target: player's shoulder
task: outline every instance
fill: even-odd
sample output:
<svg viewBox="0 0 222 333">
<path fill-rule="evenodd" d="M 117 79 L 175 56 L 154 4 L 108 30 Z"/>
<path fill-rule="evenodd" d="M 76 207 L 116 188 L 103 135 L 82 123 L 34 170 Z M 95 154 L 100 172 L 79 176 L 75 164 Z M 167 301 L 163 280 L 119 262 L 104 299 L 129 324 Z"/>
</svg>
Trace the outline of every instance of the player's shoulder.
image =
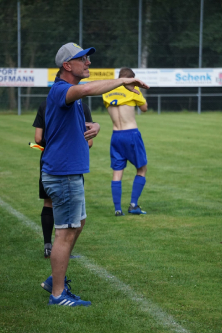
<svg viewBox="0 0 222 333">
<path fill-rule="evenodd" d="M 38 112 L 38 114 L 41 114 L 39 115 L 44 116 L 46 108 L 47 103 L 45 99 L 44 102 L 43 100 L 39 107 Z"/>
<path fill-rule="evenodd" d="M 46 107 L 46 100 L 43 100 L 39 106 L 37 113 L 38 118 L 40 115 L 40 117 L 44 116 L 45 111 Z"/>
<path fill-rule="evenodd" d="M 87 104 L 83 102 L 82 103 L 82 104 L 84 112 L 90 112 L 90 110 Z"/>
<path fill-rule="evenodd" d="M 46 108 L 46 105 L 47 101 L 45 99 L 40 105 L 41 108 L 44 109 Z"/>
<path fill-rule="evenodd" d="M 104 97 L 108 98 L 117 95 L 115 96 L 127 97 L 125 96 L 131 94 L 131 92 L 123 86 L 118 86 L 120 87 L 117 87 L 114 89 L 108 92 L 103 94 L 103 98 Z"/>
</svg>

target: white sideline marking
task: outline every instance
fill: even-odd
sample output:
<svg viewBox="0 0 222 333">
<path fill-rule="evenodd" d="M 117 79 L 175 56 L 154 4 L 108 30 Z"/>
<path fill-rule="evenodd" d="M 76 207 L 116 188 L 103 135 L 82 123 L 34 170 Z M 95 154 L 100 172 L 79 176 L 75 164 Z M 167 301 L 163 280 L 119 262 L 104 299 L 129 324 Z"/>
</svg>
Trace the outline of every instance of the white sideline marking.
<svg viewBox="0 0 222 333">
<path fill-rule="evenodd" d="M 182 326 L 175 322 L 174 318 L 166 313 L 157 305 L 150 300 L 137 293 L 133 291 L 130 286 L 124 283 L 114 276 L 110 274 L 104 269 L 94 264 L 85 257 L 81 256 L 79 260 L 83 262 L 84 266 L 90 270 L 93 273 L 101 278 L 105 279 L 107 281 L 116 289 L 122 292 L 130 299 L 139 304 L 141 311 L 149 313 L 155 320 L 163 326 L 174 331 L 178 333 L 189 333 L 189 331 L 182 327 Z"/>
<path fill-rule="evenodd" d="M 33 230 L 37 232 L 39 232 L 41 231 L 41 227 L 39 226 L 34 222 L 28 219 L 28 218 L 18 211 L 14 209 L 8 204 L 5 202 L 0 198 L 0 206 L 4 208 L 6 210 L 11 214 L 15 216 L 18 220 L 22 221 L 25 225 L 29 227 Z"/>
<path fill-rule="evenodd" d="M 103 279 L 107 281 L 116 289 L 122 292 L 130 299 L 138 303 L 141 311 L 149 313 L 156 321 L 164 327 L 178 333 L 191 333 L 176 322 L 175 322 L 174 318 L 166 313 L 157 305 L 150 300 L 135 292 L 130 287 L 130 286 L 122 282 L 117 278 L 101 267 L 98 266 L 90 261 L 85 257 L 81 255 L 80 262 L 93 273 Z M 8 212 L 14 216 L 28 227 L 37 232 L 41 232 L 41 227 L 34 222 L 30 220 L 25 216 L 21 213 L 14 209 L 0 198 L 0 206 Z"/>
</svg>

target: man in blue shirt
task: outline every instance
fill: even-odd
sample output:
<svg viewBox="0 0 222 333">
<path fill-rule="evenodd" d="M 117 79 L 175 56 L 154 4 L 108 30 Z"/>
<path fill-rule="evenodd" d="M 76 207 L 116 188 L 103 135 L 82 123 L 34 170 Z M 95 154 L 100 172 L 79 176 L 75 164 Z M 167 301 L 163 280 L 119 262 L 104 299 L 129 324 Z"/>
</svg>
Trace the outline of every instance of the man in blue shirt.
<svg viewBox="0 0 222 333">
<path fill-rule="evenodd" d="M 47 105 L 45 117 L 45 132 L 46 148 L 43 156 L 42 179 L 45 190 L 47 194 L 52 200 L 55 225 L 55 238 L 51 254 L 51 259 L 52 275 L 43 284 L 45 289 L 52 293 L 49 300 L 49 305 L 55 304 L 60 305 L 76 306 L 80 305 L 87 306 L 92 302 L 81 300 L 79 296 L 73 295 L 68 288 L 65 277 L 69 261 L 69 257 L 74 245 L 78 233 L 82 228 L 81 221 L 86 218 L 83 179 L 83 174 L 89 172 L 89 149 L 87 141 L 95 137 L 99 131 L 99 124 L 85 123 L 82 105 L 80 99 L 87 96 L 100 95 L 111 90 L 123 85 L 125 88 L 138 94 L 138 91 L 133 87 L 137 86 L 146 89 L 150 88 L 140 80 L 133 78 L 121 78 L 113 80 L 94 81 L 83 85 L 78 85 L 81 79 L 89 77 L 89 66 L 91 63 L 89 58 L 96 50 L 92 47 L 84 50 L 75 43 L 67 43 L 58 50 L 55 60 L 56 64 L 59 68 L 59 71 L 47 98 Z"/>
<path fill-rule="evenodd" d="M 44 150 L 41 155 L 40 162 L 40 167 L 39 190 L 39 198 L 44 200 L 44 202 L 41 214 L 41 221 L 43 234 L 44 244 L 44 258 L 50 258 L 52 246 L 52 234 L 54 222 L 53 212 L 52 205 L 52 201 L 46 193 L 43 186 L 42 181 L 42 175 L 41 171 L 42 167 L 42 159 L 44 152 Z M 35 142 L 45 148 L 45 140 L 44 136 L 45 130 L 45 120 L 46 100 L 44 100 L 39 107 L 33 125 L 35 128 Z M 83 109 L 86 122 L 92 122 L 91 112 L 87 104 L 82 102 Z M 93 139 L 87 141 L 90 149 L 93 144 Z M 83 227 L 85 220 L 80 222 Z"/>
</svg>

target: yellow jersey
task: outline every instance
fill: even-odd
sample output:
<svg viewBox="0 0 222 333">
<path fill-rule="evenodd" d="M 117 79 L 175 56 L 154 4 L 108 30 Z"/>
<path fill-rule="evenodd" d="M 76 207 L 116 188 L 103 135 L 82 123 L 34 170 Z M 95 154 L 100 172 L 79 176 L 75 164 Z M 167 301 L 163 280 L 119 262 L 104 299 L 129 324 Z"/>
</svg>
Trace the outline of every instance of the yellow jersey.
<svg viewBox="0 0 222 333">
<path fill-rule="evenodd" d="M 135 93 L 130 91 L 123 86 L 121 86 L 117 88 L 102 95 L 104 104 L 107 109 L 110 105 L 117 106 L 121 105 L 136 106 L 140 106 L 145 104 L 146 100 L 143 96 L 139 88 L 135 86 L 135 89 L 139 91 L 139 95 Z"/>
</svg>

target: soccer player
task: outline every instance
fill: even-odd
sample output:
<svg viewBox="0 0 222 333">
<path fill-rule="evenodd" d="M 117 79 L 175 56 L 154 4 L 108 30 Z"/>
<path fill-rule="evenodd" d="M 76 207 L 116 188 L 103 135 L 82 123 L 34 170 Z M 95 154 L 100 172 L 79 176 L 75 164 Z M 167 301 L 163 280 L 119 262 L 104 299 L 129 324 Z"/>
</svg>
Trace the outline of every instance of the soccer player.
<svg viewBox="0 0 222 333">
<path fill-rule="evenodd" d="M 149 88 L 146 84 L 135 78 L 121 78 L 113 80 L 107 80 L 95 81 L 84 84 L 78 84 L 80 80 L 89 77 L 89 65 L 91 64 L 89 56 L 95 52 L 95 48 L 91 47 L 85 50 L 75 43 L 67 43 L 60 48 L 57 53 L 55 59 L 56 64 L 59 69 L 56 79 L 48 95 L 45 117 L 45 133 L 46 147 L 43 155 L 42 180 L 44 188 L 48 196 L 52 199 L 55 230 L 55 237 L 50 258 L 52 270 L 52 275 L 44 282 L 52 293 L 49 299 L 49 305 L 72 306 L 72 307 L 80 305 L 87 306 L 92 302 L 82 300 L 70 292 L 65 278 L 69 260 L 69 257 L 74 245 L 76 236 L 82 227 L 82 221 L 86 218 L 84 187 L 83 184 L 83 174 L 89 172 L 89 149 L 87 141 L 95 137 L 99 133 L 99 128 L 98 124 L 90 123 L 85 123 L 81 101 L 83 97 L 103 94 L 122 85 L 131 91 L 137 94 L 139 92 L 133 87 L 138 86 L 147 89 Z"/>
<path fill-rule="evenodd" d="M 138 204 L 138 200 L 146 183 L 147 159 L 145 147 L 135 119 L 135 106 L 138 106 L 142 112 L 146 112 L 148 108 L 148 105 L 138 87 L 138 94 L 129 91 L 123 85 L 110 92 L 103 94 L 103 100 L 113 123 L 113 132 L 111 140 L 110 152 L 111 158 L 111 167 L 113 170 L 113 178 L 111 184 L 112 197 L 115 208 L 115 215 L 120 216 L 125 215 L 122 210 L 121 206 L 122 184 L 122 179 L 123 173 L 128 161 L 129 161 L 136 167 L 137 171 L 133 184 L 130 205 L 128 209 L 128 213 L 135 214 L 146 214 Z M 124 67 L 119 71 L 119 78 L 134 78 L 135 74 L 130 68 Z"/>
<path fill-rule="evenodd" d="M 52 201 L 47 194 L 44 189 L 42 182 L 41 170 L 42 168 L 42 158 L 44 151 L 43 151 L 40 158 L 40 167 L 39 190 L 39 198 L 44 200 L 43 208 L 41 214 L 41 221 L 43 234 L 44 244 L 44 258 L 50 258 L 52 246 L 52 234 L 54 222 L 52 205 Z M 45 140 L 44 136 L 45 130 L 45 117 L 46 101 L 47 100 L 43 101 L 39 107 L 36 117 L 32 126 L 36 128 L 35 131 L 35 142 L 45 148 Z M 83 103 L 82 104 L 86 122 L 92 122 L 91 112 L 87 104 Z M 88 141 L 89 148 L 91 148 L 93 144 L 93 138 Z M 82 224 L 85 224 L 84 220 Z"/>
</svg>

